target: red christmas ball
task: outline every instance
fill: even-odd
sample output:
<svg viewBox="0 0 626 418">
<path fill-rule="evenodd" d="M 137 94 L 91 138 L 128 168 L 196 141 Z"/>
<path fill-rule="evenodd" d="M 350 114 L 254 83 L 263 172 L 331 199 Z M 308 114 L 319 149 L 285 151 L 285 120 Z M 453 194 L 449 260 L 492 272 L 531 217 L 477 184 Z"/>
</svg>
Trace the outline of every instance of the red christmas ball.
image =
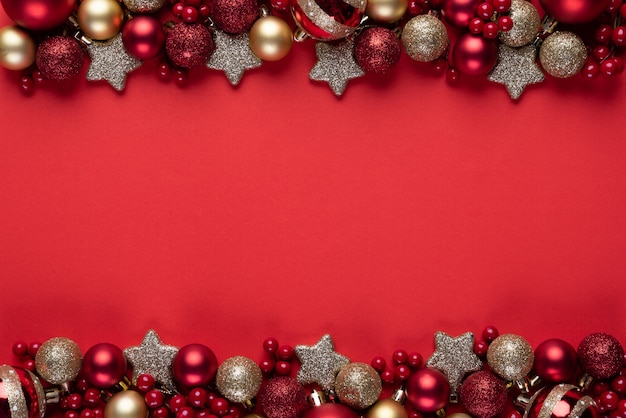
<svg viewBox="0 0 626 418">
<path fill-rule="evenodd" d="M 550 418 L 598 418 L 599 414 L 594 402 L 591 398 L 582 394 L 578 388 L 572 385 L 565 384 L 561 384 L 556 386 L 544 388 L 534 394 L 527 406 L 524 415 L 527 418 L 537 418 L 541 417 Z"/>
<path fill-rule="evenodd" d="M 269 418 L 298 418 L 308 407 L 306 390 L 297 380 L 290 377 L 278 377 L 271 380 L 265 387 L 259 397 L 260 401 L 260 405 L 265 415 Z"/>
<path fill-rule="evenodd" d="M 93 346 L 86 352 L 83 358 L 83 369 L 86 379 L 94 386 L 98 388 L 108 388 L 118 383 L 123 377 L 126 371 L 127 364 L 125 356 L 120 348 L 110 343 L 101 343 Z"/>
<path fill-rule="evenodd" d="M 542 6 L 550 16 L 562 23 L 579 24 L 589 22 L 598 17 L 605 9 L 609 4 L 611 0 L 539 0 Z"/>
<path fill-rule="evenodd" d="M 570 381 L 575 375 L 578 364 L 578 357 L 574 348 L 566 341 L 559 339 L 550 339 L 541 343 L 535 350 L 534 367 L 539 377 L 547 382 L 556 383 L 560 383 Z"/>
<path fill-rule="evenodd" d="M 122 38 L 124 45 L 130 54 L 140 59 L 144 60 L 152 58 L 159 54 L 163 48 L 165 40 L 165 34 L 162 24 L 156 17 L 149 15 L 139 15 L 127 22 L 124 26 L 122 33 Z"/>
<path fill-rule="evenodd" d="M 214 50 L 214 45 L 211 34 L 207 28 L 201 24 L 190 24 L 178 23 L 168 33 L 166 39 L 166 53 L 173 64 L 179 67 L 190 69 L 204 65 Z"/>
<path fill-rule="evenodd" d="M 211 349 L 204 345 L 200 344 L 190 344 L 180 348 L 173 361 L 172 370 L 173 375 L 179 384 L 186 388 L 199 387 L 207 385 L 216 376 L 218 365 L 217 358 Z"/>
<path fill-rule="evenodd" d="M 74 10 L 75 0 L 0 0 L 1 3 L 7 15 L 19 25 L 25 28 L 37 31 L 47 30 L 62 25 Z"/>
<path fill-rule="evenodd" d="M 36 53 L 36 63 L 38 68 L 46 78 L 57 81 L 64 81 L 72 78 L 79 74 L 83 65 L 84 55 L 82 48 L 74 38 L 67 36 L 54 36 L 44 40 L 39 46 Z"/>
<path fill-rule="evenodd" d="M 337 403 L 325 403 L 319 406 L 315 406 L 303 414 L 302 418 L 359 418 L 359 414 L 355 411 L 349 407 L 345 405 Z"/>
<path fill-rule="evenodd" d="M 374 27 L 365 30 L 358 35 L 355 41 L 355 57 L 359 65 L 365 71 L 383 74 L 396 65 L 400 58 L 402 49 L 401 42 L 394 32 L 386 28 L 380 27 Z"/>
<path fill-rule="evenodd" d="M 45 392 L 38 377 L 28 370 L 18 367 L 14 367 L 7 365 L 2 365 L 0 368 L 0 417 L 5 418 L 19 417 L 40 418 L 45 414 L 46 407 L 45 400 Z"/>
<path fill-rule="evenodd" d="M 466 378 L 461 387 L 460 394 L 460 399 L 464 407 L 474 416 L 481 418 L 488 418 L 493 417 L 501 413 L 504 409 L 507 399 L 507 392 L 505 384 L 497 377 L 492 373 L 485 371 L 479 371 Z"/>
<path fill-rule="evenodd" d="M 424 368 L 417 371 L 410 376 L 406 383 L 406 391 L 408 400 L 417 411 L 424 413 L 430 413 L 435 412 L 443 408 L 446 404 L 448 400 L 450 392 L 449 383 L 442 373 L 434 369 Z"/>
<path fill-rule="evenodd" d="M 476 15 L 476 10 L 478 5 L 484 1 L 482 0 L 444 0 L 442 6 L 441 11 L 442 15 L 449 23 L 458 27 L 468 27 L 470 22 Z"/>
<path fill-rule="evenodd" d="M 476 36 L 468 33 L 459 37 L 454 46 L 452 53 L 453 64 L 461 73 L 472 76 L 482 76 L 487 74 L 493 69 L 498 57 L 498 47 L 495 41 L 486 39 L 480 36 Z"/>
<path fill-rule="evenodd" d="M 258 8 L 256 0 L 213 0 L 211 8 L 211 16 L 217 27 L 226 32 L 235 34 L 247 31 L 252 25 L 258 17 Z"/>
<path fill-rule="evenodd" d="M 617 339 L 609 334 L 601 333 L 595 333 L 589 335 L 582 340 L 578 348 L 578 354 L 582 368 L 590 376 L 597 379 L 608 379 L 618 374 L 622 366 L 624 356 L 624 352 L 623 348 Z"/>
</svg>

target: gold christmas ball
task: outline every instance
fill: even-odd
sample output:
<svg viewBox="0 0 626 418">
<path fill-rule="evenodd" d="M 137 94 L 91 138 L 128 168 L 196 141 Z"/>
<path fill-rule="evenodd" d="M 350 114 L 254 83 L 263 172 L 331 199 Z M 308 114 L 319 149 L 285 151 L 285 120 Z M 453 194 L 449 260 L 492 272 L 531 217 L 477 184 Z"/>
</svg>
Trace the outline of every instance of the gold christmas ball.
<svg viewBox="0 0 626 418">
<path fill-rule="evenodd" d="M 513 28 L 509 31 L 503 32 L 499 35 L 501 42 L 511 47 L 520 47 L 526 45 L 535 39 L 538 33 L 541 23 L 541 18 L 536 8 L 529 2 L 525 0 L 512 0 L 509 11 L 509 15 L 513 22 Z"/>
<path fill-rule="evenodd" d="M 557 78 L 567 78 L 575 75 L 580 72 L 584 65 L 587 55 L 587 51 L 584 42 L 575 34 L 571 32 L 555 32 L 544 41 L 540 49 L 539 56 L 542 67 L 549 74 Z"/>
<path fill-rule="evenodd" d="M 365 418 L 408 418 L 408 414 L 406 410 L 403 405 L 398 402 L 391 399 L 384 399 L 375 403 L 366 413 Z"/>
<path fill-rule="evenodd" d="M 496 338 L 490 345 L 487 352 L 487 361 L 493 372 L 508 381 L 522 380 L 532 368 L 534 360 L 534 355 L 532 347 L 523 337 L 513 334 L 503 334 Z"/>
<path fill-rule="evenodd" d="M 137 392 L 132 390 L 127 390 L 116 394 L 107 402 L 104 411 L 104 418 L 146 418 L 148 412 L 144 397 Z"/>
<path fill-rule="evenodd" d="M 408 7 L 408 0 L 368 0 L 365 13 L 377 22 L 386 23 L 393 23 L 401 19 L 404 15 Z"/>
<path fill-rule="evenodd" d="M 7 26 L 0 29 L 0 65 L 5 68 L 11 70 L 21 70 L 25 69 L 34 63 L 36 47 L 34 41 L 27 32 L 16 26 Z"/>
<path fill-rule="evenodd" d="M 81 29 L 89 38 L 96 40 L 107 40 L 113 37 L 120 31 L 124 17 L 123 9 L 117 0 L 83 0 L 78 9 L 78 22 Z"/>
<path fill-rule="evenodd" d="M 35 356 L 35 366 L 38 374 L 48 382 L 55 385 L 59 385 L 74 380 L 78 374 L 82 366 L 82 354 L 77 344 L 69 338 L 59 337 L 55 337 L 44 342 L 40 347 Z"/>
<path fill-rule="evenodd" d="M 288 24 L 282 19 L 272 16 L 265 16 L 256 21 L 250 30 L 249 37 L 250 48 L 256 56 L 265 61 L 276 61 L 285 57 L 291 50 L 293 39 L 293 34 Z"/>
<path fill-rule="evenodd" d="M 420 62 L 430 62 L 440 57 L 448 46 L 449 40 L 445 25 L 437 18 L 431 15 L 418 15 L 407 22 L 403 30 L 401 38 L 405 51 L 411 58 Z"/>
<path fill-rule="evenodd" d="M 339 372 L 335 381 L 335 390 L 341 402 L 354 408 L 359 409 L 364 409 L 375 403 L 378 399 L 382 390 L 382 383 L 380 377 L 373 367 L 365 363 L 355 362 L 343 367 Z"/>
<path fill-rule="evenodd" d="M 459 412 L 455 412 L 457 413 L 452 413 L 446 416 L 446 418 L 472 418 L 472 416 L 468 414 Z"/>
<path fill-rule="evenodd" d="M 262 373 L 260 367 L 252 360 L 246 357 L 240 356 L 235 356 L 226 360 L 219 366 L 216 377 L 216 384 L 217 388 L 222 395 L 231 402 L 242 403 L 249 401 L 256 396 L 260 388 L 262 381 Z"/>
</svg>

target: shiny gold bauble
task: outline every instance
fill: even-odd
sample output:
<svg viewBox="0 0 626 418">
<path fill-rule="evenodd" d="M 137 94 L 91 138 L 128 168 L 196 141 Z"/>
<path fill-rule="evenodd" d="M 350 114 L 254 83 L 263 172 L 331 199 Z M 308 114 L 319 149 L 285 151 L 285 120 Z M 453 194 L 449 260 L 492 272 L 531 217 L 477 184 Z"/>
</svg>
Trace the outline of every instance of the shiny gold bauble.
<svg viewBox="0 0 626 418">
<path fill-rule="evenodd" d="M 291 50 L 293 39 L 293 34 L 288 24 L 282 19 L 272 16 L 265 16 L 257 20 L 252 27 L 249 34 L 250 47 L 256 56 L 265 61 L 276 61 L 285 57 Z"/>
<path fill-rule="evenodd" d="M 107 402 L 104 411 L 104 418 L 147 418 L 147 407 L 144 400 L 144 397 L 137 392 L 132 390 L 127 390 L 116 394 Z"/>
<path fill-rule="evenodd" d="M 34 63 L 36 47 L 34 41 L 27 32 L 16 26 L 7 26 L 0 29 L 0 65 L 5 68 L 11 70 L 22 70 L 28 67 Z"/>
<path fill-rule="evenodd" d="M 124 17 L 123 11 L 118 1 L 114 0 L 83 0 L 78 9 L 78 22 L 81 29 L 90 38 L 96 40 L 107 40 L 115 36 L 121 29 Z"/>
<path fill-rule="evenodd" d="M 404 15 L 408 7 L 408 0 L 368 0 L 365 13 L 371 18 L 378 22 L 385 23 L 393 23 L 401 19 Z"/>
<path fill-rule="evenodd" d="M 375 403 L 366 413 L 365 418 L 408 418 L 408 414 L 406 410 L 403 405 L 398 402 L 391 399 L 384 399 Z"/>
</svg>

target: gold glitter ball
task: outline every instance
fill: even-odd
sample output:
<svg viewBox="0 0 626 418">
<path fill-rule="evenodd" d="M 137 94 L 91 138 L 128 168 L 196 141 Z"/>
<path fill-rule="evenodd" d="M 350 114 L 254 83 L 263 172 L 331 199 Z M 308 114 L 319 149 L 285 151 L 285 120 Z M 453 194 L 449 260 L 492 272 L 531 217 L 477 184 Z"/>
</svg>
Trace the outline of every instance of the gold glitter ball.
<svg viewBox="0 0 626 418">
<path fill-rule="evenodd" d="M 380 395 L 382 390 L 382 383 L 380 377 L 373 367 L 364 363 L 356 362 L 343 367 L 338 374 L 335 383 L 335 390 L 341 402 L 357 409 L 364 409 L 375 403 Z"/>
<path fill-rule="evenodd" d="M 521 47 L 533 41 L 537 35 L 541 24 L 541 18 L 536 8 L 529 2 L 525 0 L 512 0 L 509 11 L 509 15 L 513 22 L 512 30 L 505 32 L 501 32 L 500 37 L 501 42 L 511 47 Z"/>
<path fill-rule="evenodd" d="M 80 371 L 82 364 L 82 354 L 77 344 L 69 338 L 59 337 L 55 337 L 44 342 L 40 347 L 35 357 L 35 364 L 37 372 L 42 378 L 52 384 L 57 385 L 74 380 Z"/>
<path fill-rule="evenodd" d="M 557 78 L 568 78 L 573 76 L 580 72 L 584 65 L 587 55 L 587 51 L 584 42 L 575 33 L 563 31 L 565 32 L 556 32 L 546 38 L 541 47 L 539 55 L 541 65 L 547 73 Z"/>
<path fill-rule="evenodd" d="M 447 31 L 443 23 L 438 19 L 431 15 L 419 15 L 408 21 L 403 30 L 401 38 L 405 51 L 413 59 L 422 62 L 430 62 L 440 57 L 447 48 L 449 41 Z"/>
<path fill-rule="evenodd" d="M 503 334 L 496 338 L 490 345 L 487 352 L 487 361 L 493 372 L 508 381 L 514 381 L 523 379 L 532 368 L 534 360 L 534 355 L 532 347 L 523 337 L 513 334 Z"/>
<path fill-rule="evenodd" d="M 133 13 L 153 13 L 157 11 L 163 7 L 165 3 L 165 0 L 122 0 L 127 9 Z"/>
<path fill-rule="evenodd" d="M 262 381 L 262 373 L 258 365 L 252 360 L 246 357 L 240 356 L 235 356 L 224 361 L 219 367 L 217 372 L 216 381 L 217 388 L 223 396 L 232 402 L 241 403 L 249 401 L 256 396 L 260 388 Z"/>
</svg>

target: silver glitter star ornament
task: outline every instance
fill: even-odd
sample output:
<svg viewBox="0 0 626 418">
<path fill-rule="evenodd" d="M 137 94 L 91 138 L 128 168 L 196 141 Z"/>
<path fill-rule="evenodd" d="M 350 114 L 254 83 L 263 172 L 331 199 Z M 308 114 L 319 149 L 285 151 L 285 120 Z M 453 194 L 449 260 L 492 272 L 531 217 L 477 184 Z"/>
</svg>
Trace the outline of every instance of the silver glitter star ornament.
<svg viewBox="0 0 626 418">
<path fill-rule="evenodd" d="M 504 85 L 512 99 L 518 99 L 528 85 L 543 82 L 545 77 L 543 73 L 536 63 L 536 47 L 529 45 L 519 48 L 512 48 L 504 44 L 499 44 L 499 59 L 497 64 L 488 76 L 489 80 Z"/>
<path fill-rule="evenodd" d="M 337 96 L 341 96 L 345 90 L 349 80 L 363 76 L 365 73 L 357 63 L 353 53 L 354 47 L 354 41 L 351 39 L 337 44 L 331 44 L 323 42 L 317 42 L 315 46 L 318 60 L 310 72 L 309 76 L 311 80 L 327 82 L 333 91 Z"/>
<path fill-rule="evenodd" d="M 133 368 L 132 379 L 133 384 L 135 384 L 139 375 L 144 374 L 150 374 L 156 381 L 162 383 L 168 390 L 175 391 L 175 386 L 171 369 L 172 363 L 174 358 L 178 352 L 178 348 L 173 346 L 163 344 L 162 340 L 154 330 L 149 330 L 140 345 L 131 347 L 124 349 L 124 353 Z"/>
<path fill-rule="evenodd" d="M 220 30 L 215 30 L 214 35 L 215 49 L 213 53 L 206 64 L 209 69 L 212 69 L 224 71 L 229 82 L 234 86 L 239 83 L 245 71 L 262 66 L 262 61 L 251 51 L 249 44 L 249 36 L 247 32 L 234 35 L 228 34 Z"/>
<path fill-rule="evenodd" d="M 122 36 L 119 32 L 116 36 L 106 41 L 92 41 L 86 47 L 91 59 L 91 63 L 88 71 L 86 77 L 88 81 L 106 80 L 112 87 L 118 91 L 122 91 L 125 86 L 127 74 L 141 66 L 142 61 L 130 55 L 124 46 L 122 40 Z"/>
<path fill-rule="evenodd" d="M 444 373 L 449 382 L 452 395 L 456 397 L 456 392 L 459 385 L 466 373 L 478 371 L 482 368 L 482 363 L 478 357 L 473 351 L 474 337 L 472 333 L 468 332 L 454 338 L 443 332 L 435 332 L 435 351 L 427 361 L 425 366 L 437 369 Z"/>
<path fill-rule="evenodd" d="M 342 367 L 350 363 L 348 358 L 335 352 L 332 337 L 329 335 L 324 335 L 315 345 L 311 346 L 299 345 L 295 347 L 295 352 L 301 364 L 296 377 L 299 382 L 304 385 L 315 383 L 319 384 L 324 390 L 331 390 L 334 385 L 336 375 Z"/>
</svg>

